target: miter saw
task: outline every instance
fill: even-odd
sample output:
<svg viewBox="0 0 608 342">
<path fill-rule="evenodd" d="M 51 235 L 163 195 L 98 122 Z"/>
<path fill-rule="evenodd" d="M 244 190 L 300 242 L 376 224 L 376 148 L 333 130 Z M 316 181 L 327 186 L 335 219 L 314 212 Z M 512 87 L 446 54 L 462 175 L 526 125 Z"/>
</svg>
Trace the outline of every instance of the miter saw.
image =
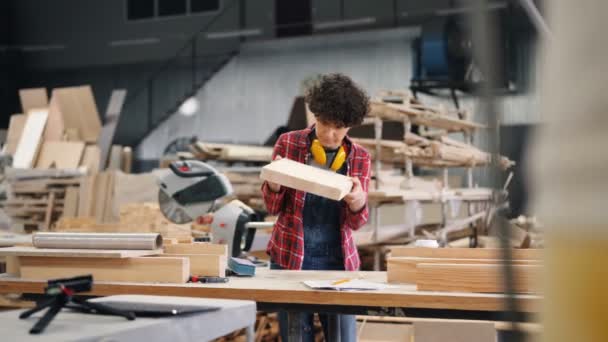
<svg viewBox="0 0 608 342">
<path fill-rule="evenodd" d="M 241 253 L 249 250 L 252 243 L 257 225 L 253 222 L 257 217 L 255 211 L 240 201 L 234 200 L 216 209 L 219 205 L 218 200 L 231 194 L 233 190 L 229 180 L 210 165 L 196 160 L 172 162 L 167 170 L 162 170 L 157 174 L 158 178 L 159 192 L 158 199 L 161 212 L 170 221 L 179 224 L 188 223 L 208 213 L 213 213 L 213 219 L 211 223 L 211 242 L 228 244 L 231 256 L 238 257 Z"/>
</svg>

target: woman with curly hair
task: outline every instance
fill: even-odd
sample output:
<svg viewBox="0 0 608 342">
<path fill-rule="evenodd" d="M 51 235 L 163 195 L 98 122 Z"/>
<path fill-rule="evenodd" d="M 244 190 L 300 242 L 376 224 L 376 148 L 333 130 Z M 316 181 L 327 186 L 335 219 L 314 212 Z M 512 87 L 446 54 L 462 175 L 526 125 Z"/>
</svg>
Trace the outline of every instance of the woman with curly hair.
<svg viewBox="0 0 608 342">
<path fill-rule="evenodd" d="M 347 134 L 351 127 L 361 124 L 369 109 L 369 97 L 348 77 L 341 74 L 327 74 L 307 90 L 306 101 L 317 123 L 305 129 L 286 133 L 280 136 L 274 147 L 273 159 L 287 158 L 317 167 L 334 171 L 352 178 L 354 186 L 342 201 L 336 201 L 286 187 L 266 181 L 261 188 L 269 215 L 278 215 L 267 249 L 272 261 L 271 268 L 294 270 L 338 270 L 357 271 L 361 262 L 351 233 L 364 225 L 368 219 L 367 195 L 370 176 L 370 155 L 363 147 L 350 140 Z M 354 315 L 339 315 L 341 341 L 356 341 L 356 324 Z M 313 341 L 313 314 L 302 314 L 303 341 Z M 282 341 L 287 341 L 286 313 L 279 313 Z M 326 338 L 328 314 L 319 314 Z"/>
</svg>

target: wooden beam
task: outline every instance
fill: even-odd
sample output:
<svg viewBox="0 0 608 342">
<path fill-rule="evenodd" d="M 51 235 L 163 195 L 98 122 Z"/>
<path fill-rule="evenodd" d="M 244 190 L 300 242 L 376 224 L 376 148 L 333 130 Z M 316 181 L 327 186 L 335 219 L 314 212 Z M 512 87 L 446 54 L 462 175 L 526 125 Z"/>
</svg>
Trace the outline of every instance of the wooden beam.
<svg viewBox="0 0 608 342">
<path fill-rule="evenodd" d="M 15 168 L 31 168 L 35 163 L 38 153 L 43 131 L 47 121 L 48 113 L 48 109 L 32 110 L 28 113 L 24 128 L 17 146 L 12 165 Z"/>
<path fill-rule="evenodd" d="M 79 166 L 85 147 L 85 142 L 53 141 L 45 141 L 42 145 L 38 159 L 36 164 L 36 168 L 46 169 L 50 168 L 63 169 L 75 169 Z"/>
<path fill-rule="evenodd" d="M 10 118 L 9 126 L 6 139 L 6 151 L 9 155 L 14 156 L 18 145 L 26 122 L 27 116 L 23 114 L 13 114 Z"/>
<path fill-rule="evenodd" d="M 216 244 L 201 242 L 194 242 L 196 243 L 184 244 L 179 244 L 168 245 L 164 246 L 164 252 L 167 254 L 202 254 L 221 255 L 228 256 L 228 249 L 227 245 L 223 244 Z"/>
<path fill-rule="evenodd" d="M 311 193 L 335 200 L 341 200 L 352 188 L 352 181 L 349 177 L 333 172 L 321 169 L 284 158 L 273 162 L 263 167 L 260 176 L 261 179 L 279 184 L 286 187 Z"/>
<path fill-rule="evenodd" d="M 25 89 L 19 89 L 19 95 L 23 112 L 26 113 L 32 109 L 36 109 L 48 107 L 48 97 L 46 88 L 29 88 Z"/>
<path fill-rule="evenodd" d="M 0 256 L 26 256 L 49 257 L 67 257 L 90 258 L 123 258 L 138 257 L 163 254 L 161 249 L 151 250 L 126 250 L 84 249 L 62 249 L 38 248 L 26 246 L 22 246 L 20 247 L 12 247 L 0 248 Z"/>
<path fill-rule="evenodd" d="M 504 285 L 502 269 L 503 266 L 498 264 L 432 264 L 418 263 L 417 268 L 416 283 L 418 291 L 442 291 L 465 292 L 490 293 L 499 293 L 504 292 Z M 514 281 L 513 285 L 516 293 L 534 293 L 538 292 L 539 286 L 540 274 L 542 270 L 542 266 L 538 265 L 512 265 L 514 276 Z"/>
<path fill-rule="evenodd" d="M 190 265 L 188 258 L 165 258 L 145 257 L 123 258 L 94 258 L 56 257 L 52 258 L 44 257 L 33 257 L 25 256 L 19 257 L 21 278 L 45 280 L 91 274 L 95 281 L 142 282 L 184 283 L 189 279 Z"/>
<path fill-rule="evenodd" d="M 497 259 L 474 259 L 452 258 L 433 258 L 411 257 L 391 257 L 387 259 L 387 279 L 389 283 L 416 283 L 417 275 L 417 265 L 420 264 L 497 264 Z M 541 260 L 525 260 L 514 260 L 513 263 L 519 265 L 541 265 Z"/>
<path fill-rule="evenodd" d="M 502 250 L 497 248 L 427 248 L 417 247 L 391 246 L 391 257 L 416 257 L 439 258 L 474 259 L 502 259 Z M 543 249 L 512 249 L 511 251 L 513 259 L 538 260 L 542 260 Z"/>
<path fill-rule="evenodd" d="M 190 259 L 190 275 L 199 276 L 209 276 L 226 277 L 227 259 L 226 255 L 202 254 L 167 254 L 162 257 L 168 256 L 173 257 L 182 257 Z"/>
</svg>

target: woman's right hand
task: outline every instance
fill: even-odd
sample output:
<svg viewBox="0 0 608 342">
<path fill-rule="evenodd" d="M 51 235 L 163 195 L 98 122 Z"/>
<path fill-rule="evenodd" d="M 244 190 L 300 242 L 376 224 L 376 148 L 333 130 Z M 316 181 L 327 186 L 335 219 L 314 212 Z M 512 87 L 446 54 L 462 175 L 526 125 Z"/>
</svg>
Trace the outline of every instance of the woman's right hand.
<svg viewBox="0 0 608 342">
<path fill-rule="evenodd" d="M 268 187 L 269 187 L 271 191 L 275 192 L 279 192 L 281 187 L 279 184 L 268 181 L 267 180 Z M 276 161 L 281 159 L 283 158 L 279 155 L 276 155 L 274 159 L 274 161 Z"/>
</svg>

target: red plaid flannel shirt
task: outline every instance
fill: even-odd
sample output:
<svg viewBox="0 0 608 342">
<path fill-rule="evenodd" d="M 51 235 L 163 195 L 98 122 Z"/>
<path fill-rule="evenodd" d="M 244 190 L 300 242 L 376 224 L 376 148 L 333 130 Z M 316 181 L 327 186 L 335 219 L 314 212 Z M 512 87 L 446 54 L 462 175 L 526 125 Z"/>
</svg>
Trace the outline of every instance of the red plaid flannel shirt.
<svg viewBox="0 0 608 342">
<path fill-rule="evenodd" d="M 286 269 L 295 270 L 300 270 L 303 263 L 304 249 L 303 211 L 306 192 L 284 187 L 278 192 L 273 192 L 264 181 L 262 188 L 263 196 L 269 215 L 279 215 L 275 225 L 267 248 L 267 252 L 275 263 Z M 358 270 L 360 265 L 359 255 L 351 232 L 360 228 L 367 222 L 369 214 L 368 203 L 358 212 L 352 212 L 344 201 L 342 201 L 340 220 L 341 228 L 342 251 L 344 256 L 345 270 L 350 271 Z M 307 164 L 309 156 L 311 127 L 302 130 L 289 132 L 280 136 L 275 145 L 273 153 L 273 160 L 276 155 Z M 364 192 L 367 194 L 370 178 L 370 154 L 362 147 L 354 143 L 346 136 L 343 143 L 348 152 L 347 161 L 347 175 L 359 178 Z"/>
</svg>

